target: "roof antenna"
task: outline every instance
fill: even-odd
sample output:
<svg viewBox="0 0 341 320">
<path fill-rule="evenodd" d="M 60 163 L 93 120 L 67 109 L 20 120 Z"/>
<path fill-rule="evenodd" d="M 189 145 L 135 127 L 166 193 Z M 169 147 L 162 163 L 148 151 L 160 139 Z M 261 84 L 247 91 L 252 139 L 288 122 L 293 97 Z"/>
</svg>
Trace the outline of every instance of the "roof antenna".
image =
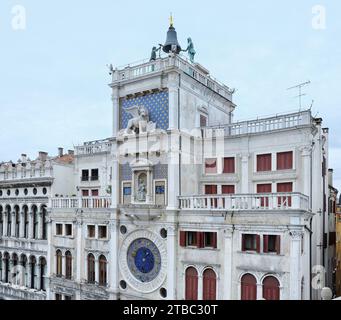
<svg viewBox="0 0 341 320">
<path fill-rule="evenodd" d="M 299 92 L 299 95 L 294 97 L 295 98 L 299 98 L 299 111 L 301 111 L 302 105 L 302 96 L 306 96 L 306 94 L 304 93 L 302 93 L 302 87 L 307 85 L 311 83 L 310 81 L 306 81 L 308 82 L 301 83 L 295 86 L 289 88 L 286 90 L 289 90 L 298 88 Z"/>
</svg>

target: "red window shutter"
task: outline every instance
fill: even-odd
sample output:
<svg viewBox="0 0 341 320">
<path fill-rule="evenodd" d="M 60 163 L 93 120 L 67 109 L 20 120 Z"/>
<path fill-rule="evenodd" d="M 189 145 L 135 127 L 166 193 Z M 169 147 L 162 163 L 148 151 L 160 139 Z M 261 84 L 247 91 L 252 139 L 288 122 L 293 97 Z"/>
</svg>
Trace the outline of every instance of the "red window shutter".
<svg viewBox="0 0 341 320">
<path fill-rule="evenodd" d="M 245 236 L 246 235 L 242 234 L 242 251 L 245 251 Z"/>
<path fill-rule="evenodd" d="M 224 162 L 223 173 L 235 173 L 235 158 L 233 157 L 226 157 L 228 158 L 224 158 Z"/>
<path fill-rule="evenodd" d="M 271 171 L 271 154 L 264 154 L 262 155 L 257 155 L 257 171 Z"/>
<path fill-rule="evenodd" d="M 260 251 L 260 235 L 256 235 L 256 250 L 258 254 Z"/>
<path fill-rule="evenodd" d="M 205 194 L 209 195 L 212 194 L 217 194 L 217 185 L 205 185 Z"/>
<path fill-rule="evenodd" d="M 186 245 L 186 232 L 184 231 L 180 231 L 180 246 L 185 247 Z"/>
<path fill-rule="evenodd" d="M 100 194 L 99 193 L 98 189 L 95 189 L 91 190 L 91 192 L 92 196 L 96 197 Z"/>
<path fill-rule="evenodd" d="M 293 152 L 291 151 L 287 152 L 285 152 L 277 153 L 277 170 L 293 169 Z"/>
<path fill-rule="evenodd" d="M 235 186 L 233 185 L 223 185 L 222 188 L 222 194 L 234 194 L 235 192 Z"/>
<path fill-rule="evenodd" d="M 199 248 L 203 248 L 204 246 L 204 232 L 197 232 L 197 247 Z"/>
<path fill-rule="evenodd" d="M 215 231 L 213 234 L 213 241 L 212 239 L 213 248 L 217 248 L 217 234 Z"/>
<path fill-rule="evenodd" d="M 268 252 L 268 237 L 269 239 L 268 235 L 263 235 L 263 252 L 266 253 Z"/>
<path fill-rule="evenodd" d="M 276 250 L 277 254 L 280 254 L 280 235 L 277 235 L 276 238 Z"/>
<path fill-rule="evenodd" d="M 257 187 L 257 193 L 271 193 L 272 189 L 272 185 L 270 184 L 258 184 Z"/>
<path fill-rule="evenodd" d="M 84 197 L 88 197 L 89 195 L 89 190 L 82 190 L 82 196 Z"/>
</svg>

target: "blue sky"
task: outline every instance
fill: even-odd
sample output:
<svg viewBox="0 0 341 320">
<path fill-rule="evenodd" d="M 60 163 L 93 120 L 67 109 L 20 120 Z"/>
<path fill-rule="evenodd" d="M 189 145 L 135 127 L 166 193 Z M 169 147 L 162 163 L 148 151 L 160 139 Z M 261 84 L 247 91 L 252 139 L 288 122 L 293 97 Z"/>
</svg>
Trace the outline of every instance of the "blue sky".
<svg viewBox="0 0 341 320">
<path fill-rule="evenodd" d="M 323 118 L 324 127 L 330 127 L 330 166 L 335 169 L 335 184 L 341 191 L 341 132 L 340 119 L 341 47 L 340 43 L 341 25 L 341 2 L 337 0 L 285 0 L 278 1 L 264 0 L 158 1 L 121 1 L 109 0 L 93 1 L 75 0 L 71 1 L 1 0 L 0 8 L 0 160 L 17 160 L 21 153 L 27 153 L 32 159 L 40 149 L 56 155 L 58 145 L 69 149 L 85 140 L 105 138 L 111 135 L 111 105 L 108 74 L 106 64 L 111 63 L 116 67 L 149 57 L 152 46 L 165 41 L 169 12 L 173 13 L 180 43 L 185 47 L 187 36 L 192 37 L 197 53 L 196 60 L 209 69 L 211 74 L 229 86 L 237 89 L 234 99 L 237 106 L 234 119 L 244 119 L 299 109 L 295 91 L 286 91 L 288 87 L 309 80 L 313 83 L 304 89 L 307 95 L 303 99 L 303 106 L 309 106 L 314 99 L 313 114 Z M 26 8 L 26 30 L 14 31 L 11 26 L 13 6 L 19 4 Z M 324 5 L 326 12 L 326 28 L 316 30 L 312 25 L 313 15 L 312 8 L 316 5 Z"/>
</svg>

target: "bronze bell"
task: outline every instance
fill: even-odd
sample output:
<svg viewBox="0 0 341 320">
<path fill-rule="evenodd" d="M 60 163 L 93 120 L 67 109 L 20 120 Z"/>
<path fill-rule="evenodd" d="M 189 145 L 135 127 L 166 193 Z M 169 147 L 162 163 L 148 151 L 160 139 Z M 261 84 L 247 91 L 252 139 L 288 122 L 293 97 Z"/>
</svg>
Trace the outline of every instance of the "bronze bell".
<svg viewBox="0 0 341 320">
<path fill-rule="evenodd" d="M 165 53 L 174 52 L 178 54 L 180 53 L 181 49 L 181 47 L 178 42 L 177 38 L 177 34 L 172 24 L 171 24 L 167 33 L 167 37 L 166 42 L 163 47 L 163 50 Z"/>
</svg>

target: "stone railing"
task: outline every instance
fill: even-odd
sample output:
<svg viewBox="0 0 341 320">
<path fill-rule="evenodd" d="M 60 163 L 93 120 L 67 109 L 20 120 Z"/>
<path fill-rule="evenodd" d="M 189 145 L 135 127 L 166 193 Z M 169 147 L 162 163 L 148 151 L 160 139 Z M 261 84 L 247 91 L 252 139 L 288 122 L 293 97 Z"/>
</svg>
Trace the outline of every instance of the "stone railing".
<svg viewBox="0 0 341 320">
<path fill-rule="evenodd" d="M 165 71 L 170 68 L 176 67 L 191 77 L 195 79 L 219 94 L 230 100 L 232 99 L 232 95 L 233 91 L 228 87 L 216 79 L 205 73 L 201 71 L 201 68 L 187 60 L 185 57 L 179 55 L 169 56 L 165 57 L 152 61 L 145 60 L 140 62 L 134 63 L 119 69 L 114 70 L 112 77 L 113 83 L 122 81 L 135 79 L 149 74 L 156 73 L 161 71 Z"/>
<path fill-rule="evenodd" d="M 52 209 L 63 209 L 86 208 L 110 208 L 111 204 L 111 197 L 67 197 L 63 198 L 52 198 L 51 201 L 51 205 Z"/>
<path fill-rule="evenodd" d="M 243 210 L 245 211 L 250 210 L 298 210 L 309 211 L 309 198 L 301 193 L 273 193 L 265 194 L 237 194 L 215 195 L 207 195 L 189 196 L 179 197 L 179 205 L 182 210 L 227 210 L 234 210 L 238 211 Z"/>
<path fill-rule="evenodd" d="M 205 138 L 232 136 L 246 134 L 260 133 L 264 132 L 296 127 L 311 124 L 311 114 L 309 110 L 305 111 L 270 117 L 248 121 L 238 122 L 230 124 L 213 126 L 205 127 L 202 128 L 203 136 Z"/>
<path fill-rule="evenodd" d="M 100 141 L 96 141 L 83 143 L 85 144 L 80 146 L 75 147 L 75 155 L 88 155 L 106 152 L 109 152 L 111 147 L 111 142 L 107 140 L 104 140 Z"/>
<path fill-rule="evenodd" d="M 42 291 L 38 291 L 33 289 L 30 289 L 12 285 L 7 283 L 1 283 L 0 281 L 0 297 L 3 297 L 7 298 L 7 297 L 14 300 L 46 300 L 46 293 Z"/>
</svg>

